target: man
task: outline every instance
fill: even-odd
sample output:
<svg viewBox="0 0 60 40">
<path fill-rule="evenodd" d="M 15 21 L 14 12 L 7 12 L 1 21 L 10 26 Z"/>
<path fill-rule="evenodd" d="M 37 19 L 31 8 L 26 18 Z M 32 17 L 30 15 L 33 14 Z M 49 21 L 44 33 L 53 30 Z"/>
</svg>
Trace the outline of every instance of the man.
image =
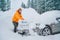
<svg viewBox="0 0 60 40">
<path fill-rule="evenodd" d="M 14 32 L 16 33 L 18 25 L 18 21 L 20 20 L 24 20 L 24 18 L 23 18 L 21 13 L 22 11 L 22 9 L 20 7 L 15 13 L 12 19 L 12 20 L 14 27 Z"/>
</svg>

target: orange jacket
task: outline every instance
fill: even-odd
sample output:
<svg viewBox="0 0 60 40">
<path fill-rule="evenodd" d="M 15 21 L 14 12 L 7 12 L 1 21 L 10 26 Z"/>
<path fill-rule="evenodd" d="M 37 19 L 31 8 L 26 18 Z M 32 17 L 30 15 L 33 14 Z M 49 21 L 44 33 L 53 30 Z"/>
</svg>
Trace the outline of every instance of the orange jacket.
<svg viewBox="0 0 60 40">
<path fill-rule="evenodd" d="M 24 19 L 19 11 L 17 10 L 14 15 L 12 19 L 12 21 L 17 22 L 20 20 L 23 20 Z"/>
</svg>

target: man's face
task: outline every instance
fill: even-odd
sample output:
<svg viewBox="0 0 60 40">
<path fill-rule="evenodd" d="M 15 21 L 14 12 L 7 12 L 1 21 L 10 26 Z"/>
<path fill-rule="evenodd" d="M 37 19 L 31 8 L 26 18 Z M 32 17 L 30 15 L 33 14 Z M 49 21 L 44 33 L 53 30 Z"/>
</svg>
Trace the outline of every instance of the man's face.
<svg viewBox="0 0 60 40">
<path fill-rule="evenodd" d="M 19 12 L 22 12 L 22 10 L 19 10 Z"/>
</svg>

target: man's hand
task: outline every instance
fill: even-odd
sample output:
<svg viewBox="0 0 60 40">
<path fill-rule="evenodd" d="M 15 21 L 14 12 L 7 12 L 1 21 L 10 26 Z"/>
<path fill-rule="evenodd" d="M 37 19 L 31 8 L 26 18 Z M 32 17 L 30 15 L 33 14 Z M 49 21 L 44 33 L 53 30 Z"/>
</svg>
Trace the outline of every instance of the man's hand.
<svg viewBox="0 0 60 40">
<path fill-rule="evenodd" d="M 24 20 L 24 18 L 21 19 Z"/>
</svg>

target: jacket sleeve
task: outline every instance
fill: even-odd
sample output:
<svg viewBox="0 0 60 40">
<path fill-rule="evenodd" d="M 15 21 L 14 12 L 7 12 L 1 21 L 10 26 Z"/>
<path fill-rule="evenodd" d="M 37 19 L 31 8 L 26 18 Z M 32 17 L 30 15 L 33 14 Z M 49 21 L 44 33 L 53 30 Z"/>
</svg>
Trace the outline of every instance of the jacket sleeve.
<svg viewBox="0 0 60 40">
<path fill-rule="evenodd" d="M 24 20 L 24 18 L 22 16 L 21 14 L 19 19 Z"/>
</svg>

